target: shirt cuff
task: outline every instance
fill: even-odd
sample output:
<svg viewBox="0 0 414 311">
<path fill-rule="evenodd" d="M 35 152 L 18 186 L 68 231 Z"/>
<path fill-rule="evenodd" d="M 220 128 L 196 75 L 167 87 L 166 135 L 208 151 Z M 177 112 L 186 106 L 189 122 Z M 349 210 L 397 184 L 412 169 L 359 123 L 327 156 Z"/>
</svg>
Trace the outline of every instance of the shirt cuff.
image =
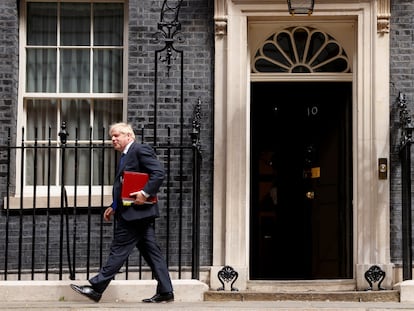
<svg viewBox="0 0 414 311">
<path fill-rule="evenodd" d="M 150 195 L 144 191 L 142 189 L 141 192 L 146 198 L 150 197 Z"/>
</svg>

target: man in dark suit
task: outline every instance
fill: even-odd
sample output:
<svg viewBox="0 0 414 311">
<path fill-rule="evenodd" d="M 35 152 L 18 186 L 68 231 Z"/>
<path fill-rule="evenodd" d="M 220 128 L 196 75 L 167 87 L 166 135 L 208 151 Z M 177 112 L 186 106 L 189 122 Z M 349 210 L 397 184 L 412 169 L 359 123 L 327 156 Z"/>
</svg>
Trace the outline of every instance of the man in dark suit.
<svg viewBox="0 0 414 311">
<path fill-rule="evenodd" d="M 135 137 L 132 127 L 125 123 L 116 123 L 110 127 L 110 134 L 114 149 L 122 153 L 120 163 L 118 167 L 113 187 L 113 204 L 104 211 L 104 219 L 109 222 L 114 214 L 117 222 L 109 256 L 106 263 L 100 270 L 98 274 L 89 280 L 90 285 L 82 286 L 71 284 L 72 289 L 96 302 L 100 300 L 103 293 L 113 278 L 118 272 L 125 262 L 135 246 L 139 249 L 140 253 L 149 265 L 157 282 L 156 294 L 152 297 L 142 300 L 149 303 L 169 302 L 174 300 L 173 290 L 167 266 L 155 238 L 154 221 L 159 215 L 158 205 L 145 203 L 150 196 L 156 196 L 164 178 L 164 169 L 150 146 L 135 142 Z M 149 180 L 141 191 L 131 193 L 130 197 L 135 197 L 133 204 L 129 206 L 124 206 L 121 199 L 122 179 L 124 171 L 144 172 L 149 174 Z"/>
</svg>

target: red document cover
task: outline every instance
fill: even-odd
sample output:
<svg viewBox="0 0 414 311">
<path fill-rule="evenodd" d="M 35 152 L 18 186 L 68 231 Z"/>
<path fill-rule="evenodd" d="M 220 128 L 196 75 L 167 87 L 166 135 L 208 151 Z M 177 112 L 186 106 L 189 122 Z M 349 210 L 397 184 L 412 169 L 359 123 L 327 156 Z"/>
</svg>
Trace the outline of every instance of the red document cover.
<svg viewBox="0 0 414 311">
<path fill-rule="evenodd" d="M 122 187 L 121 198 L 123 202 L 123 205 L 130 205 L 134 202 L 135 198 L 128 195 L 131 193 L 136 192 L 142 190 L 148 181 L 149 175 L 145 173 L 126 171 L 124 171 L 123 176 L 123 183 Z M 157 196 L 152 196 L 147 199 L 146 204 L 153 204 L 157 202 Z"/>
</svg>

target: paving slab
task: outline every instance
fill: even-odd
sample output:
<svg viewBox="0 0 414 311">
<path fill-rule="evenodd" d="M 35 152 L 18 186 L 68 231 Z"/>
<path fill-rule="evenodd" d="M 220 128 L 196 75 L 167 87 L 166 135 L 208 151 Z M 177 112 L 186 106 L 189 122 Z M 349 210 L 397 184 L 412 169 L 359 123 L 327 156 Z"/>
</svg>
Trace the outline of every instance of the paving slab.
<svg viewBox="0 0 414 311">
<path fill-rule="evenodd" d="M 17 310 L 47 311 L 53 310 L 60 311 L 91 311 L 95 310 L 104 311 L 114 310 L 121 311 L 133 311 L 147 310 L 151 311 L 158 310 L 166 310 L 193 311 L 191 310 L 210 311 L 238 311 L 242 310 L 249 311 L 267 310 L 286 311 L 387 311 L 391 310 L 396 311 L 414 311 L 414 303 L 380 302 L 326 302 L 304 301 L 249 301 L 245 302 L 227 301 L 213 302 L 209 301 L 205 302 L 177 302 L 156 304 L 134 303 L 129 302 L 115 303 L 110 303 L 106 302 L 102 303 L 86 303 L 66 301 L 52 302 L 0 302 L 0 310 L 19 311 Z"/>
</svg>

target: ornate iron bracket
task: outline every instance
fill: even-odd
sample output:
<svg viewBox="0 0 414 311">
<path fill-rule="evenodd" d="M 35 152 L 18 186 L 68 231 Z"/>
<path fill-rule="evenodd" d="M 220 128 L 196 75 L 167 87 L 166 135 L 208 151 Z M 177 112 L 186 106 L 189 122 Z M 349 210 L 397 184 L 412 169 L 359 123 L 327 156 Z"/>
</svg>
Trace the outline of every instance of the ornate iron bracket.
<svg viewBox="0 0 414 311">
<path fill-rule="evenodd" d="M 378 282 L 378 290 L 384 290 L 386 289 L 380 286 L 385 278 L 386 274 L 379 266 L 375 265 L 373 265 L 366 271 L 364 275 L 369 285 L 370 286 L 366 289 L 369 290 L 373 290 L 373 284 Z"/>
<path fill-rule="evenodd" d="M 224 266 L 218 273 L 218 278 L 220 282 L 223 286 L 217 289 L 219 291 L 224 291 L 225 289 L 225 282 L 227 283 L 231 282 L 231 291 L 238 291 L 238 289 L 234 287 L 233 286 L 236 281 L 238 277 L 238 272 L 234 270 L 231 266 Z"/>
<path fill-rule="evenodd" d="M 153 39 L 155 43 L 162 41 L 165 43 L 165 47 L 159 51 L 165 51 L 164 56 L 160 54 L 159 59 L 162 62 L 167 64 L 167 75 L 169 75 L 170 70 L 172 66 L 172 61 L 176 59 L 174 55 L 174 51 L 178 51 L 174 47 L 175 40 L 181 43 L 185 41 L 181 32 L 181 24 L 178 20 L 179 11 L 181 7 L 183 0 L 164 0 L 161 11 L 160 18 L 160 22 L 158 22 L 158 31 L 153 35 Z"/>
</svg>

